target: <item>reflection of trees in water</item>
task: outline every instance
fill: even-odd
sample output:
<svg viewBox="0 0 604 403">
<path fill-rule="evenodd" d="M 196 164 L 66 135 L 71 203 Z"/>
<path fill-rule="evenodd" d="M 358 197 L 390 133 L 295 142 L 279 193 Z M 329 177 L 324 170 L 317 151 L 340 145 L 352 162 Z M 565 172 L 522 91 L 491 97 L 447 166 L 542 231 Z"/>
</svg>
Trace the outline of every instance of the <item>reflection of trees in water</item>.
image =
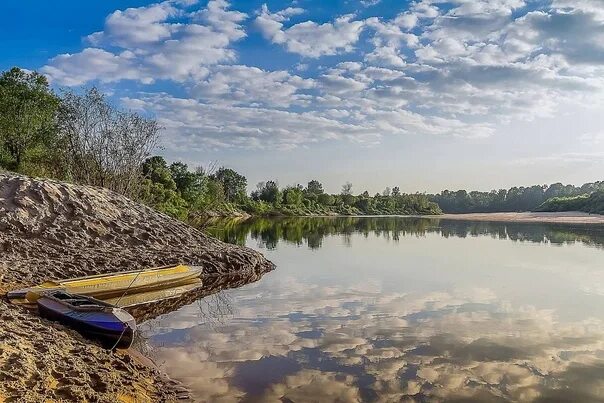
<svg viewBox="0 0 604 403">
<path fill-rule="evenodd" d="M 197 300 L 198 312 L 197 312 L 200 323 L 204 323 L 213 328 L 218 325 L 221 325 L 225 323 L 225 318 L 232 317 L 235 312 L 231 296 L 223 291 L 210 295 L 204 298 Z"/>
<path fill-rule="evenodd" d="M 190 305 L 197 302 L 200 309 L 200 317 L 207 320 L 210 315 L 215 320 L 230 314 L 233 312 L 232 304 L 227 294 L 220 292 L 227 289 L 236 288 L 257 281 L 262 277 L 264 273 L 247 273 L 236 275 L 208 275 L 203 277 L 203 283 L 200 287 L 185 293 L 179 297 L 165 300 L 157 301 L 152 303 L 126 308 L 136 319 L 138 323 L 148 322 L 165 314 L 179 309 L 184 306 Z"/>
<path fill-rule="evenodd" d="M 245 220 L 215 220 L 205 227 L 205 231 L 227 242 L 244 245 L 248 235 L 268 249 L 275 249 L 280 241 L 300 246 L 305 245 L 312 249 L 320 248 L 326 236 L 343 236 L 345 244 L 350 245 L 352 234 L 372 235 L 397 242 L 403 236 L 424 236 L 431 233 L 440 234 L 444 237 L 466 237 L 489 236 L 493 238 L 525 242 L 548 243 L 559 245 L 577 242 L 600 247 L 604 246 L 604 226 L 539 223 L 516 223 L 463 221 L 434 218 L 412 217 L 282 217 L 278 218 L 256 218 Z"/>
</svg>

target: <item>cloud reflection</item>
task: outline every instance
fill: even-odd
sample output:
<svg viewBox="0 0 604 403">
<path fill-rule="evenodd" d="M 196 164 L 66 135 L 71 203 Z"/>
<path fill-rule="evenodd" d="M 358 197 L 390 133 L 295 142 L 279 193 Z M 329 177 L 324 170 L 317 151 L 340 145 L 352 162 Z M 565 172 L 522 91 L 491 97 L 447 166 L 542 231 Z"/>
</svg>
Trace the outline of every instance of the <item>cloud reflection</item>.
<svg viewBox="0 0 604 403">
<path fill-rule="evenodd" d="M 553 310 L 538 309 L 529 305 L 518 306 L 499 300 L 492 290 L 483 288 L 462 289 L 445 292 L 382 293 L 378 290 L 359 292 L 347 288 L 310 286 L 293 281 L 281 291 L 263 290 L 258 284 L 238 291 L 238 308 L 224 323 L 209 327 L 194 314 L 196 306 L 192 305 L 172 314 L 169 319 L 178 323 L 183 336 L 177 337 L 169 324 L 149 330 L 157 335 L 150 342 L 162 341 L 156 348 L 156 359 L 170 375 L 188 385 L 200 401 L 336 401 L 343 402 L 370 401 L 461 400 L 465 399 L 530 401 L 547 400 L 554 396 L 578 398 L 584 401 L 604 398 L 604 325 L 599 318 L 561 323 Z"/>
</svg>

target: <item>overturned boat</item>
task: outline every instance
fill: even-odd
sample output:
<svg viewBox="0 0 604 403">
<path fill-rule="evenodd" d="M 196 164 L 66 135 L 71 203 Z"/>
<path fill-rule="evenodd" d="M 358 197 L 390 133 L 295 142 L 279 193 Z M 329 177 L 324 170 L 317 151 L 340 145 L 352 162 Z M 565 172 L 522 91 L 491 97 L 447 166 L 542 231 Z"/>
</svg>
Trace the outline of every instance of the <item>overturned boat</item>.
<svg viewBox="0 0 604 403">
<path fill-rule="evenodd" d="M 127 271 L 61 280 L 48 281 L 34 287 L 11 291 L 7 295 L 8 299 L 17 304 L 34 304 L 43 292 L 54 290 L 62 290 L 68 293 L 89 296 L 99 299 L 107 299 L 118 297 L 127 292 L 128 294 L 144 292 L 186 285 L 198 281 L 202 271 L 201 267 L 178 264 L 174 265 L 147 269 Z"/>
<path fill-rule="evenodd" d="M 59 322 L 76 330 L 86 337 L 98 340 L 107 348 L 129 348 L 133 342 L 136 329 L 135 319 L 128 313 L 122 309 L 90 297 L 75 295 L 59 290 L 42 292 L 37 300 L 37 304 L 40 315 L 45 318 Z"/>
</svg>

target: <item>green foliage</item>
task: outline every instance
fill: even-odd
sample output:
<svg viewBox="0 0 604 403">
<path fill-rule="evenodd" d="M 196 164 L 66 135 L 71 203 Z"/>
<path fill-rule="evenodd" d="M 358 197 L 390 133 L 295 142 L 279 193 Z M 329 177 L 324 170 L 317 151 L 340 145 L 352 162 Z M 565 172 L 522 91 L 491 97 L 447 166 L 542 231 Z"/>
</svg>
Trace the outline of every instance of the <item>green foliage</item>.
<svg viewBox="0 0 604 403">
<path fill-rule="evenodd" d="M 301 206 L 303 202 L 303 194 L 302 190 L 298 187 L 287 187 L 283 192 L 283 203 L 288 206 Z"/>
<path fill-rule="evenodd" d="M 139 200 L 159 211 L 179 219 L 184 220 L 188 217 L 189 209 L 189 205 L 176 190 L 166 187 L 160 183 L 154 182 L 150 178 L 145 178 L 142 182 L 140 187 Z"/>
<path fill-rule="evenodd" d="M 438 204 L 445 213 L 500 212 L 529 211 L 536 209 L 547 200 L 556 197 L 573 197 L 591 193 L 600 190 L 604 190 L 604 182 L 585 183 L 580 187 L 558 183 L 550 185 L 536 185 L 528 187 L 513 187 L 507 190 L 503 189 L 484 192 L 459 190 L 454 192 L 446 190 L 438 194 L 429 195 L 430 199 Z"/>
<path fill-rule="evenodd" d="M 147 159 L 142 166 L 142 172 L 145 177 L 154 183 L 162 185 L 165 188 L 171 190 L 176 190 L 177 186 L 173 176 L 173 172 L 168 167 L 164 158 L 160 156 L 154 156 Z"/>
<path fill-rule="evenodd" d="M 57 113 L 59 106 L 59 99 L 50 89 L 45 77 L 35 72 L 27 72 L 16 67 L 2 73 L 0 77 L 0 166 L 15 171 L 27 173 L 34 175 L 54 175 L 61 172 L 62 163 L 59 145 L 62 141 L 57 128 Z"/>
<path fill-rule="evenodd" d="M 310 194 L 319 195 L 324 193 L 324 190 L 322 184 L 318 181 L 316 180 L 312 180 L 308 182 L 306 190 L 306 193 Z"/>
<path fill-rule="evenodd" d="M 281 193 L 279 189 L 278 184 L 274 181 L 269 181 L 265 182 L 261 182 L 257 184 L 257 190 L 251 193 L 254 200 L 258 200 L 266 202 L 278 206 L 281 200 Z"/>
<path fill-rule="evenodd" d="M 332 206 L 335 202 L 335 197 L 329 194 L 323 193 L 317 196 L 317 203 L 323 206 Z"/>
<path fill-rule="evenodd" d="M 590 194 L 585 194 L 577 196 L 563 197 L 554 197 L 549 199 L 537 208 L 536 211 L 547 212 L 579 211 L 598 214 L 604 214 L 604 191 L 597 191 Z"/>
<path fill-rule="evenodd" d="M 227 201 L 234 202 L 243 200 L 246 196 L 247 179 L 232 169 L 221 167 L 212 177 L 221 184 Z"/>
</svg>

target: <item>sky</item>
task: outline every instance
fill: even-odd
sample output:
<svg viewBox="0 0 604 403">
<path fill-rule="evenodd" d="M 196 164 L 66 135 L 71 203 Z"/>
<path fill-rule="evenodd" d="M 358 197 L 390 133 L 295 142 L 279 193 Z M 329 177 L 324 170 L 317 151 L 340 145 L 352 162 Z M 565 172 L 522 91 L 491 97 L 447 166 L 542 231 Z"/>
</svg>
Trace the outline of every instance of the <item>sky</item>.
<svg viewBox="0 0 604 403">
<path fill-rule="evenodd" d="M 377 192 L 394 185 L 407 192 L 465 188 L 483 190 L 522 185 L 562 182 L 577 184 L 604 179 L 604 0 L 398 0 L 282 1 L 171 0 L 159 2 L 132 0 L 72 1 L 4 0 L 0 5 L 0 70 L 16 66 L 45 73 L 54 89 L 98 87 L 118 106 L 156 118 L 164 128 L 159 153 L 169 161 L 184 161 L 192 167 L 214 163 L 233 168 L 247 176 L 250 189 L 260 180 L 277 180 L 282 186 L 319 179 L 328 191 L 338 192 L 343 182 L 353 182 L 353 192 Z"/>
</svg>

